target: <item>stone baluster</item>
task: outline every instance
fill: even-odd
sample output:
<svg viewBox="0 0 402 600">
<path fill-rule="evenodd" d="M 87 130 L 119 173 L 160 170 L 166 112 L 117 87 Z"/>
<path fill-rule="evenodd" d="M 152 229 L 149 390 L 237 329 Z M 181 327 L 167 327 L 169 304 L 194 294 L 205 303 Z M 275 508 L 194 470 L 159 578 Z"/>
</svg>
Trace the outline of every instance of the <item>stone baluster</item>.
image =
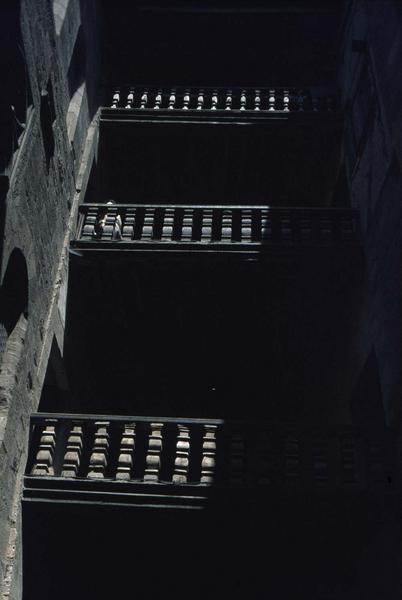
<svg viewBox="0 0 402 600">
<path fill-rule="evenodd" d="M 333 97 L 327 97 L 326 100 L 326 108 L 328 112 L 333 112 L 334 102 L 334 101 Z"/>
<path fill-rule="evenodd" d="M 216 433 L 217 425 L 204 425 L 204 432 L 202 450 L 201 477 L 199 482 L 203 483 L 211 484 L 214 480 L 216 461 Z"/>
<path fill-rule="evenodd" d="M 304 110 L 305 97 L 302 90 L 300 90 L 298 94 L 297 101 L 298 106 L 298 110 L 299 112 L 303 112 Z"/>
<path fill-rule="evenodd" d="M 127 103 L 125 107 L 127 109 L 131 109 L 133 108 L 134 98 L 134 89 L 131 88 L 127 96 Z"/>
<path fill-rule="evenodd" d="M 190 92 L 189 90 L 185 90 L 183 98 L 183 110 L 187 110 L 189 109 L 190 99 Z"/>
<path fill-rule="evenodd" d="M 161 234 L 161 241 L 171 241 L 173 237 L 174 222 L 175 214 L 175 209 L 171 207 L 167 207 L 165 210 Z"/>
<path fill-rule="evenodd" d="M 221 241 L 226 243 L 231 242 L 232 236 L 232 222 L 233 210 L 224 210 L 222 215 L 221 234 Z"/>
<path fill-rule="evenodd" d="M 141 97 L 140 104 L 140 109 L 144 109 L 147 107 L 148 99 L 148 93 L 145 89 Z"/>
<path fill-rule="evenodd" d="M 200 90 L 198 94 L 197 101 L 197 105 L 196 109 L 198 110 L 202 110 L 204 105 L 204 91 L 202 90 Z"/>
<path fill-rule="evenodd" d="M 275 111 L 276 109 L 275 105 L 276 103 L 276 93 L 274 89 L 270 89 L 272 90 L 269 90 L 268 105 L 268 110 L 271 111 Z"/>
<path fill-rule="evenodd" d="M 188 241 L 188 242 L 192 240 L 193 230 L 193 220 L 194 214 L 193 209 L 185 209 L 183 217 L 181 233 L 181 240 L 184 241 Z"/>
<path fill-rule="evenodd" d="M 273 461 L 272 432 L 265 430 L 259 432 L 258 441 L 258 456 L 256 477 L 258 484 L 264 485 L 268 485 L 272 483 Z"/>
<path fill-rule="evenodd" d="M 356 445 L 355 440 L 351 434 L 343 434 L 340 441 L 341 465 L 341 481 L 342 485 L 351 485 L 356 484 L 357 479 L 356 476 Z"/>
<path fill-rule="evenodd" d="M 282 212 L 281 217 L 279 223 L 280 231 L 278 232 L 280 240 L 288 242 L 292 242 L 294 230 L 293 226 L 292 211 L 284 209 Z"/>
<path fill-rule="evenodd" d="M 147 207 L 145 210 L 141 239 L 141 241 L 148 241 L 152 240 L 153 236 L 154 223 L 155 215 L 155 209 Z"/>
<path fill-rule="evenodd" d="M 273 215 L 274 213 L 270 209 L 266 210 L 262 209 L 261 212 L 261 219 L 257 221 L 259 221 L 258 225 L 255 229 L 255 237 L 256 241 L 261 241 L 270 242 L 274 241 L 274 232 L 273 219 L 274 221 Z"/>
<path fill-rule="evenodd" d="M 228 90 L 226 96 L 225 106 L 225 110 L 231 110 L 232 108 L 232 91 L 230 90 Z"/>
<path fill-rule="evenodd" d="M 98 216 L 99 208 L 88 208 L 85 214 L 81 231 L 81 238 L 88 238 L 97 237 L 97 225 L 99 214 Z"/>
<path fill-rule="evenodd" d="M 116 476 L 116 480 L 130 480 L 132 476 L 133 464 L 133 459 L 135 448 L 135 423 L 124 424 L 120 445 L 120 450 L 118 460 Z"/>
<path fill-rule="evenodd" d="M 289 112 L 289 107 L 290 99 L 289 90 L 284 90 L 283 93 L 283 109 L 285 112 Z"/>
<path fill-rule="evenodd" d="M 375 439 L 367 439 L 367 454 L 368 476 L 368 481 L 369 485 L 381 485 L 386 479 L 386 474 L 387 470 L 386 465 L 386 451 L 383 440 Z"/>
<path fill-rule="evenodd" d="M 306 489 L 312 488 L 317 484 L 315 466 L 315 457 L 314 453 L 317 449 L 315 434 L 310 432 L 301 432 L 298 435 L 297 451 L 298 449 L 297 464 L 298 468 L 294 478 L 294 483 L 301 486 Z"/>
<path fill-rule="evenodd" d="M 169 100 L 168 108 L 169 110 L 173 110 L 175 106 L 176 100 L 176 90 L 172 89 L 170 93 Z"/>
<path fill-rule="evenodd" d="M 127 208 L 126 210 L 124 222 L 121 233 L 122 238 L 130 239 L 134 239 L 135 226 L 136 214 L 136 208 Z"/>
<path fill-rule="evenodd" d="M 163 423 L 150 423 L 150 429 L 148 447 L 148 452 L 146 458 L 146 463 L 144 477 L 144 481 L 153 482 L 159 481 L 159 477 L 161 465 L 162 439 L 162 433 Z"/>
<path fill-rule="evenodd" d="M 259 111 L 261 106 L 261 95 L 260 90 L 255 90 L 254 106 L 254 110 L 257 111 Z"/>
<path fill-rule="evenodd" d="M 63 462 L 61 476 L 68 478 L 77 478 L 80 465 L 83 446 L 83 429 L 82 425 L 76 424 L 72 424 L 70 432 L 68 436 Z"/>
<path fill-rule="evenodd" d="M 240 97 L 240 110 L 246 110 L 247 101 L 246 92 L 245 90 L 242 90 Z"/>
<path fill-rule="evenodd" d="M 252 210 L 243 209 L 241 215 L 241 241 L 244 243 L 250 243 L 252 240 Z"/>
<path fill-rule="evenodd" d="M 356 463 L 355 467 L 356 477 L 356 485 L 361 489 L 367 488 L 369 482 L 368 463 L 368 442 L 363 435 L 357 435 L 355 438 L 355 457 Z"/>
<path fill-rule="evenodd" d="M 55 431 L 57 420 L 50 420 L 45 421 L 39 443 L 39 447 L 31 473 L 31 475 L 38 476 L 54 476 L 54 470 L 53 461 L 56 444 L 56 429 Z"/>
<path fill-rule="evenodd" d="M 118 107 L 120 100 L 120 90 L 116 90 L 113 95 L 113 97 L 111 107 L 112 109 L 118 108 Z"/>
<path fill-rule="evenodd" d="M 217 90 L 215 90 L 212 92 L 211 103 L 211 110 L 215 110 L 217 109 L 218 101 L 218 94 Z"/>
<path fill-rule="evenodd" d="M 300 477 L 300 451 L 298 434 L 294 431 L 288 431 L 284 441 L 284 453 L 283 460 L 285 484 L 290 487 L 294 487 L 299 483 Z"/>
<path fill-rule="evenodd" d="M 174 466 L 173 483 L 180 484 L 187 483 L 188 479 L 189 469 L 190 441 L 190 435 L 189 428 L 190 427 L 178 424 L 178 433 L 176 447 L 176 454 Z"/>
<path fill-rule="evenodd" d="M 312 108 L 313 112 L 318 112 L 319 108 L 319 104 L 318 99 L 316 96 L 313 96 L 311 100 L 312 102 Z"/>
<path fill-rule="evenodd" d="M 160 90 L 158 90 L 156 95 L 155 98 L 154 110 L 159 110 L 162 103 L 162 91 Z"/>
<path fill-rule="evenodd" d="M 95 423 L 95 427 L 94 442 L 92 451 L 89 462 L 89 468 L 87 478 L 92 479 L 105 478 L 105 472 L 107 467 L 109 450 L 109 433 L 108 435 L 109 422 L 100 421 Z"/>
<path fill-rule="evenodd" d="M 229 477 L 230 483 L 237 485 L 241 484 L 243 482 L 245 473 L 245 444 L 243 435 L 240 433 L 233 433 L 231 437 L 230 446 L 230 468 Z"/>
<path fill-rule="evenodd" d="M 314 486 L 323 487 L 327 487 L 329 480 L 329 470 L 328 447 L 328 441 L 318 436 L 314 436 L 312 444 L 312 457 L 313 479 Z"/>
<path fill-rule="evenodd" d="M 210 242 L 212 239 L 212 235 L 213 213 L 213 209 L 204 209 L 202 215 L 201 238 L 201 242 Z"/>
</svg>

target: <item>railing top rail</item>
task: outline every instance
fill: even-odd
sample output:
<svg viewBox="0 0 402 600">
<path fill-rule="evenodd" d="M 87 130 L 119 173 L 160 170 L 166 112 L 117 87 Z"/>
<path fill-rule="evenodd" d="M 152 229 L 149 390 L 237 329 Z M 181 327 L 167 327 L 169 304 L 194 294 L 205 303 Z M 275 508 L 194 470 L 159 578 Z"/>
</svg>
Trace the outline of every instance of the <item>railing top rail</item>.
<svg viewBox="0 0 402 600">
<path fill-rule="evenodd" d="M 45 420 L 52 419 L 60 421 L 90 421 L 129 422 L 143 422 L 150 423 L 155 422 L 174 423 L 203 424 L 220 425 L 224 423 L 224 420 L 220 419 L 199 418 L 181 417 L 175 417 L 126 415 L 113 415 L 91 414 L 54 413 L 35 413 L 30 415 L 31 422 L 42 422 Z"/>
<path fill-rule="evenodd" d="M 280 90 L 301 91 L 299 92 L 313 91 L 317 93 L 321 92 L 326 94 L 331 93 L 336 94 L 338 90 L 337 86 L 326 85 L 306 85 L 300 86 L 292 84 L 287 85 L 265 84 L 249 84 L 241 86 L 237 84 L 233 85 L 228 84 L 212 85 L 177 83 L 165 83 L 161 84 L 137 82 L 116 82 L 112 84 L 101 86 L 105 91 L 109 91 L 119 89 L 158 90 L 170 91 L 171 90 L 191 90 L 195 92 L 210 90 L 220 90 L 224 91 L 228 90 L 235 91 L 261 91 Z"/>
<path fill-rule="evenodd" d="M 90 208 L 99 208 L 111 210 L 132 208 L 159 208 L 182 209 L 205 209 L 228 210 L 268 210 L 274 212 L 284 212 L 293 211 L 297 213 L 324 213 L 356 215 L 360 212 L 355 208 L 331 207 L 306 207 L 284 206 L 260 205 L 238 205 L 196 204 L 173 204 L 169 203 L 157 204 L 145 204 L 123 203 L 114 204 L 100 203 L 84 203 L 79 206 L 79 211 L 84 212 Z"/>
<path fill-rule="evenodd" d="M 235 427 L 260 426 L 264 427 L 269 426 L 278 429 L 292 429 L 306 433 L 311 432 L 357 434 L 369 434 L 382 436 L 386 435 L 386 431 L 384 427 L 373 425 L 363 426 L 347 424 L 312 424 L 296 423 L 292 421 L 281 421 L 270 419 L 235 419 L 180 417 L 116 415 L 90 414 L 56 413 L 33 413 L 30 417 L 31 423 L 41 423 L 46 420 L 69 421 L 82 421 L 91 422 L 95 421 L 118 422 L 126 422 L 124 423 L 137 422 L 152 423 L 157 422 L 179 424 L 210 425 L 226 425 Z"/>
</svg>

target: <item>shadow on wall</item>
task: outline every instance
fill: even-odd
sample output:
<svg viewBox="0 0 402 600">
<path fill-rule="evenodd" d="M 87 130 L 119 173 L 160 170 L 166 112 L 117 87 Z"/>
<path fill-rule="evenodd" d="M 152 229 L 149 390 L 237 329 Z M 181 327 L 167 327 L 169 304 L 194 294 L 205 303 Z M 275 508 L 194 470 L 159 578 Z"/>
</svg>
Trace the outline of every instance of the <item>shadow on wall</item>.
<svg viewBox="0 0 402 600">
<path fill-rule="evenodd" d="M 25 331 L 28 306 L 28 276 L 26 262 L 24 257 L 20 249 L 15 248 L 10 256 L 3 280 L 0 290 L 0 362 L 5 352 L 10 338 L 18 323 Z"/>
<path fill-rule="evenodd" d="M 13 0 L 4 0 L 1 4 L 0 35 L 0 65 L 2 76 L 2 91 L 0 99 L 0 129 L 1 133 L 0 140 L 0 266 L 2 262 L 3 238 L 6 215 L 6 204 L 10 183 L 10 178 L 17 153 L 23 137 L 32 107 L 32 96 L 25 58 L 20 21 L 20 3 Z"/>
<path fill-rule="evenodd" d="M 55 335 L 53 339 L 48 362 L 44 383 L 42 390 L 39 407 L 39 412 L 50 412 L 59 411 L 61 406 L 68 411 L 70 397 L 69 386 L 62 355 Z"/>
<path fill-rule="evenodd" d="M 78 30 L 67 74 L 67 80 L 69 99 L 69 103 L 66 118 L 68 137 L 71 144 L 75 160 L 79 161 L 87 130 L 87 126 L 91 121 L 98 107 L 97 96 L 98 91 L 96 62 L 97 52 L 94 57 L 93 39 L 87 22 L 92 22 L 90 10 L 80 5 L 81 15 L 81 24 Z"/>
<path fill-rule="evenodd" d="M 85 39 L 82 26 L 81 25 L 78 31 L 73 53 L 67 75 L 69 93 L 70 101 L 67 114 L 67 128 L 70 139 L 74 140 L 75 133 L 85 93 L 86 61 L 86 48 Z"/>
<path fill-rule="evenodd" d="M 20 3 L 10 0 L 5 0 L 1 6 L 0 35 L 0 64 L 2 76 L 2 92 L 0 100 L 0 126 L 1 130 L 0 149 L 0 173 L 8 175 L 11 167 L 14 153 L 18 147 L 27 122 L 28 108 L 32 103 L 31 91 L 26 67 L 20 23 Z"/>
</svg>

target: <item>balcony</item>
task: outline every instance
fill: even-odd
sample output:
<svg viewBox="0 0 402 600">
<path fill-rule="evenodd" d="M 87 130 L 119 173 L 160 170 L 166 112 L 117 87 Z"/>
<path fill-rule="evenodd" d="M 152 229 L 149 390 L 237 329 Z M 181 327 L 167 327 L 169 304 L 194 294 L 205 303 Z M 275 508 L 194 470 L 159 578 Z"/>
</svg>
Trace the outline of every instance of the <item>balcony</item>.
<svg viewBox="0 0 402 600">
<path fill-rule="evenodd" d="M 101 250 L 146 252 L 153 251 L 170 254 L 187 252 L 192 255 L 207 253 L 227 253 L 257 255 L 292 249 L 325 248 L 339 250 L 359 247 L 358 211 L 346 209 L 288 208 L 238 205 L 234 206 L 189 205 L 85 204 L 80 206 L 79 219 L 76 235 L 70 246 L 81 251 L 97 251 Z"/>
<path fill-rule="evenodd" d="M 400 502 L 400 452 L 393 465 L 387 459 L 384 432 L 340 427 L 298 430 L 290 426 L 259 422 L 236 423 L 211 420 L 38 414 L 32 417 L 28 465 L 23 494 L 24 576 L 29 598 L 53 598 L 57 588 L 57 598 L 101 598 L 124 597 L 134 584 L 138 597 L 180 597 L 180 591 L 196 589 L 195 598 L 221 598 L 229 590 L 235 598 L 243 597 L 247 589 L 255 595 L 268 584 L 278 597 L 298 597 L 300 586 L 308 590 L 311 570 L 327 578 L 326 564 L 334 565 L 333 576 L 335 581 L 340 569 L 347 574 L 351 564 L 357 564 L 366 548 L 368 527 L 383 522 L 384 502 L 398 510 Z M 352 552 L 345 551 L 345 539 L 351 540 Z"/>
<path fill-rule="evenodd" d="M 390 461 L 384 432 L 354 429 L 346 426 L 309 429 L 263 421 L 252 422 L 156 417 L 135 417 L 83 415 L 37 414 L 31 417 L 31 433 L 28 464 L 25 478 L 24 499 L 47 501 L 84 501 L 141 505 L 145 502 L 154 506 L 164 505 L 176 508 L 201 508 L 213 500 L 224 500 L 230 493 L 233 502 L 247 494 L 247 490 L 258 489 L 261 499 L 267 494 L 297 492 L 357 492 L 399 489 L 401 481 L 400 458 Z"/>
<path fill-rule="evenodd" d="M 100 115 L 98 163 L 99 182 L 97 194 L 88 200 L 93 202 L 113 199 L 120 203 L 126 202 L 127 197 L 141 198 L 140 202 L 147 203 L 185 204 L 189 201 L 195 204 L 242 204 L 245 197 L 251 205 L 308 206 L 331 205 L 338 174 L 342 125 L 342 115 L 334 88 L 307 88 L 302 90 L 294 88 L 163 88 L 139 86 L 120 88 L 109 95 Z"/>
<path fill-rule="evenodd" d="M 339 104 L 338 99 L 332 88 L 317 88 L 297 89 L 292 87 L 260 88 L 214 88 L 208 87 L 200 88 L 177 86 L 168 89 L 145 85 L 117 88 L 110 96 L 110 106 L 102 108 L 101 121 L 141 119 L 170 119 L 197 120 L 237 121 L 248 120 L 301 118 L 307 115 L 332 115 L 338 112 Z"/>
</svg>

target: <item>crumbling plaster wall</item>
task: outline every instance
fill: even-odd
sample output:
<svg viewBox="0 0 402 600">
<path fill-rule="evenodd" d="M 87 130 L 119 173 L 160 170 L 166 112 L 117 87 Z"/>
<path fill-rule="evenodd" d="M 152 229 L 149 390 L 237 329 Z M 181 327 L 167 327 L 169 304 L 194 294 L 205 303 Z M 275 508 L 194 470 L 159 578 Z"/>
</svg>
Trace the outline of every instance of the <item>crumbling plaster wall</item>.
<svg viewBox="0 0 402 600">
<path fill-rule="evenodd" d="M 402 424 L 402 198 L 402 89 L 399 74 L 402 57 L 402 4 L 394 0 L 353 0 L 346 3 L 340 51 L 340 66 L 339 77 L 345 111 L 345 160 L 352 204 L 360 210 L 364 246 L 366 259 L 369 303 L 367 325 L 370 345 L 374 350 L 378 361 L 385 416 L 388 425 L 398 427 Z"/>
<path fill-rule="evenodd" d="M 78 115 L 77 135 L 79 146 L 73 151 L 67 132 L 66 116 L 69 103 L 67 75 L 76 33 L 80 25 L 94 37 L 95 0 L 83 0 L 84 10 L 77 0 L 63 1 L 64 13 L 60 13 L 60 2 L 49 0 L 21 0 L 20 21 L 27 71 L 32 97 L 32 105 L 28 113 L 24 134 L 13 162 L 6 202 L 1 278 L 4 277 L 9 257 L 15 248 L 20 249 L 26 261 L 28 277 L 28 298 L 27 315 L 22 317 L 8 340 L 0 368 L 0 598 L 20 598 L 22 591 L 21 583 L 19 496 L 27 449 L 29 414 L 37 409 L 51 345 L 55 336 L 62 349 L 64 322 L 64 295 L 59 292 L 66 288 L 67 268 L 67 247 L 76 216 L 76 209 L 88 176 L 96 141 L 96 121 L 89 127 L 96 111 L 96 97 L 97 57 L 95 51 L 90 52 L 91 69 L 87 68 L 91 81 L 88 87 L 92 95 L 89 100 L 85 93 L 86 110 L 83 116 Z M 43 125 L 41 103 L 50 97 L 52 103 L 50 151 Z"/>
</svg>

